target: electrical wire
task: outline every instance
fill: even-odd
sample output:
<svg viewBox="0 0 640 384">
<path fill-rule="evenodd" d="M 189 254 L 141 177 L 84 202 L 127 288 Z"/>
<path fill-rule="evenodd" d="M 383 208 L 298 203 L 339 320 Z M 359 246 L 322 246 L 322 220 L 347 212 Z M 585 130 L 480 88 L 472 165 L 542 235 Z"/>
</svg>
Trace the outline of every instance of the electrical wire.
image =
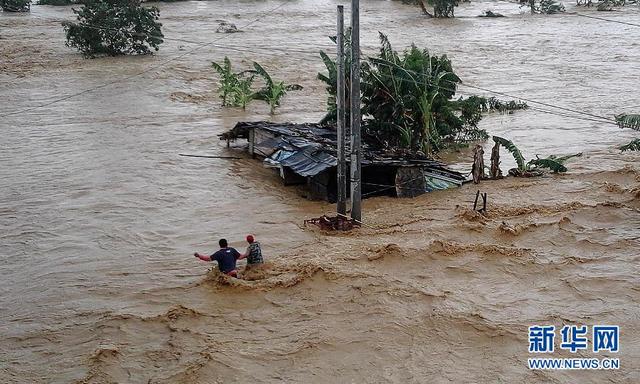
<svg viewBox="0 0 640 384">
<path fill-rule="evenodd" d="M 616 121 L 603 116 L 596 115 L 591 113 L 581 111 L 562 106 L 555 105 L 535 100 L 512 95 L 504 92 L 493 90 L 478 86 L 471 85 L 446 79 L 441 79 L 450 83 L 457 87 L 461 86 L 484 91 L 489 93 L 529 102 L 529 103 L 536 104 L 569 112 L 590 117 L 594 121 L 612 124 L 618 125 Z M 413 81 L 408 79 L 400 78 L 396 80 L 424 85 L 428 85 L 436 87 L 455 93 L 465 93 L 457 89 L 449 88 L 428 81 Z M 378 61 L 373 62 L 365 59 L 363 62 L 368 62 L 377 65 L 381 65 L 390 68 L 396 68 L 395 66 Z M 408 73 L 412 73 L 416 75 L 423 76 L 418 72 L 404 69 L 404 71 Z M 569 115 L 564 116 L 569 118 Z"/>
<path fill-rule="evenodd" d="M 622 21 L 610 19 L 605 18 L 596 16 L 592 16 L 579 13 L 575 12 L 577 13 L 571 13 L 574 15 L 586 18 L 594 19 L 609 22 L 620 24 L 637 27 L 640 27 L 640 24 L 638 24 Z"/>
<path fill-rule="evenodd" d="M 142 35 L 193 44 L 197 44 L 197 47 L 187 52 L 164 61 L 160 64 L 153 66 L 133 75 L 73 94 L 65 96 L 43 104 L 25 109 L 0 115 L 2 117 L 23 113 L 39 108 L 45 107 L 107 86 L 125 81 L 135 77 L 143 75 L 169 62 L 185 56 L 197 50 L 206 46 L 212 46 L 242 52 L 255 53 L 255 50 L 265 50 L 271 52 L 296 53 L 316 56 L 313 52 L 304 50 L 288 49 L 280 47 L 252 46 L 250 49 L 214 44 L 226 37 L 226 35 L 211 42 L 201 42 L 183 39 L 169 38 L 160 35 L 142 34 Z M 442 79 L 451 83 L 456 87 L 466 87 L 479 90 L 493 94 L 520 100 L 539 105 L 585 116 L 590 117 L 590 119 L 573 116 L 565 114 L 553 113 L 547 110 L 537 109 L 538 111 L 555 115 L 587 121 L 607 123 L 618 125 L 616 121 L 606 117 L 566 107 L 512 95 L 507 93 L 469 84 Z M 261 19 L 283 7 L 286 3 L 286 1 L 276 7 L 241 28 L 244 28 L 253 24 Z M 472 95 L 472 93 L 462 91 L 458 89 L 453 89 L 444 87 L 428 82 L 419 81 L 418 84 L 436 86 L 454 93 L 466 93 Z M 88 28 L 117 31 L 116 29 L 86 24 L 79 24 Z M 616 22 L 618 21 L 591 16 L 584 15 L 576 13 L 575 15 L 608 21 Z M 395 68 L 391 65 L 377 61 L 373 64 Z M 421 75 L 420 73 L 406 69 L 405 72 Z M 65 21 L 39 17 L 40 19 L 52 20 L 60 22 Z M 397 80 L 411 82 L 411 80 L 401 78 Z M 362 61 L 372 63 L 372 61 L 366 59 Z M 636 26 L 640 25 L 630 24 Z"/>
<path fill-rule="evenodd" d="M 200 44 L 194 48 L 184 53 L 174 56 L 155 65 L 149 67 L 137 73 L 109 82 L 72 94 L 61 97 L 48 102 L 31 107 L 22 110 L 1 114 L 0 118 L 25 113 L 37 109 L 42 108 L 76 97 L 116 84 L 121 83 L 136 77 L 145 75 L 153 70 L 160 68 L 173 61 L 186 56 L 204 47 L 212 45 L 228 36 L 228 34 L 226 34 L 210 42 Z M 282 3 L 259 16 L 259 17 L 244 25 L 240 28 L 245 28 L 254 24 L 266 17 L 275 12 L 289 3 L 287 0 L 284 0 Z"/>
</svg>

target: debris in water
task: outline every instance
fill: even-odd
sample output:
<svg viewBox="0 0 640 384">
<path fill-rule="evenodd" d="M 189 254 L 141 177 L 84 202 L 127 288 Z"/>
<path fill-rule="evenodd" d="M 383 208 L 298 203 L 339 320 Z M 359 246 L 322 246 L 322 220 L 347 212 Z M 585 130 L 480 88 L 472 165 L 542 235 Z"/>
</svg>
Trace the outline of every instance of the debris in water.
<svg viewBox="0 0 640 384">
<path fill-rule="evenodd" d="M 359 224 L 355 220 L 341 216 L 331 217 L 332 216 L 323 215 L 322 217 L 309 219 L 304 221 L 305 225 L 309 224 L 313 224 L 319 227 L 324 230 L 345 231 L 351 230 L 355 227 L 359 227 Z"/>
<path fill-rule="evenodd" d="M 234 33 L 241 32 L 237 27 L 235 24 L 230 23 L 226 21 L 221 21 L 218 28 L 217 27 L 216 33 Z"/>
</svg>

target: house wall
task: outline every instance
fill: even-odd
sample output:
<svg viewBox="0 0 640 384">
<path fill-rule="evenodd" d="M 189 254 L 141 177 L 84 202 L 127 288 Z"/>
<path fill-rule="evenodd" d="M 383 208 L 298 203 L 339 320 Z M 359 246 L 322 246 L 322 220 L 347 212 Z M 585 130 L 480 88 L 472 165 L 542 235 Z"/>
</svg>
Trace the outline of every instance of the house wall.
<svg viewBox="0 0 640 384">
<path fill-rule="evenodd" d="M 397 197 L 415 197 L 425 193 L 426 191 L 426 182 L 424 172 L 422 167 L 414 166 L 416 167 L 410 166 L 406 167 L 398 167 L 395 178 L 396 192 Z"/>
<path fill-rule="evenodd" d="M 249 132 L 249 152 L 253 157 L 257 156 L 263 158 L 268 156 L 273 153 L 273 149 L 266 148 L 257 146 L 258 144 L 270 139 L 273 139 L 277 137 L 276 135 L 268 131 L 258 128 L 251 128 Z"/>
</svg>

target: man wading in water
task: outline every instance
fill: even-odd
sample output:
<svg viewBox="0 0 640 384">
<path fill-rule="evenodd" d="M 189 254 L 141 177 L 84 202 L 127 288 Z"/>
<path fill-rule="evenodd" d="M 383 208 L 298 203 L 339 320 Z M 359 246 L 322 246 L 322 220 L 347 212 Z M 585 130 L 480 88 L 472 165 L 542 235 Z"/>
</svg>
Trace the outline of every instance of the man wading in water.
<svg viewBox="0 0 640 384">
<path fill-rule="evenodd" d="M 252 267 L 260 265 L 264 263 L 263 257 L 261 251 L 260 243 L 256 241 L 253 235 L 247 235 L 246 240 L 249 244 L 245 253 L 241 255 L 240 259 L 247 258 L 247 270 L 251 269 Z"/>
<path fill-rule="evenodd" d="M 246 257 L 242 255 L 235 249 L 231 247 L 228 247 L 228 243 L 226 239 L 220 239 L 219 242 L 220 250 L 219 250 L 210 256 L 202 255 L 196 252 L 194 256 L 204 261 L 217 261 L 219 269 L 223 274 L 237 278 L 238 278 L 238 272 L 236 266 L 236 261 Z"/>
</svg>

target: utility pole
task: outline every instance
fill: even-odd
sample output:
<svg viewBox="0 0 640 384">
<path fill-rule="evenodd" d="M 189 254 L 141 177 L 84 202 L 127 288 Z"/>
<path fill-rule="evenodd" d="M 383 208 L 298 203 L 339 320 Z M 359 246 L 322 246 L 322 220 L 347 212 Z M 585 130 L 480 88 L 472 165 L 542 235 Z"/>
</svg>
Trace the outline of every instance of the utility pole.
<svg viewBox="0 0 640 384">
<path fill-rule="evenodd" d="M 337 9 L 337 141 L 338 162 L 337 165 L 337 213 L 340 215 L 346 215 L 346 201 L 347 197 L 346 190 L 346 162 L 345 145 L 346 139 L 345 90 L 345 79 L 344 38 L 344 7 L 338 4 Z"/>
<path fill-rule="evenodd" d="M 361 113 L 360 109 L 361 105 L 360 88 L 360 41 L 359 37 L 360 33 L 359 16 L 359 0 L 352 0 L 352 18 L 351 25 L 352 29 L 351 44 L 351 90 L 350 94 L 351 100 L 351 161 L 350 165 L 351 187 L 351 218 L 358 222 L 362 222 L 361 191 L 361 164 L 362 160 L 361 143 Z"/>
</svg>

